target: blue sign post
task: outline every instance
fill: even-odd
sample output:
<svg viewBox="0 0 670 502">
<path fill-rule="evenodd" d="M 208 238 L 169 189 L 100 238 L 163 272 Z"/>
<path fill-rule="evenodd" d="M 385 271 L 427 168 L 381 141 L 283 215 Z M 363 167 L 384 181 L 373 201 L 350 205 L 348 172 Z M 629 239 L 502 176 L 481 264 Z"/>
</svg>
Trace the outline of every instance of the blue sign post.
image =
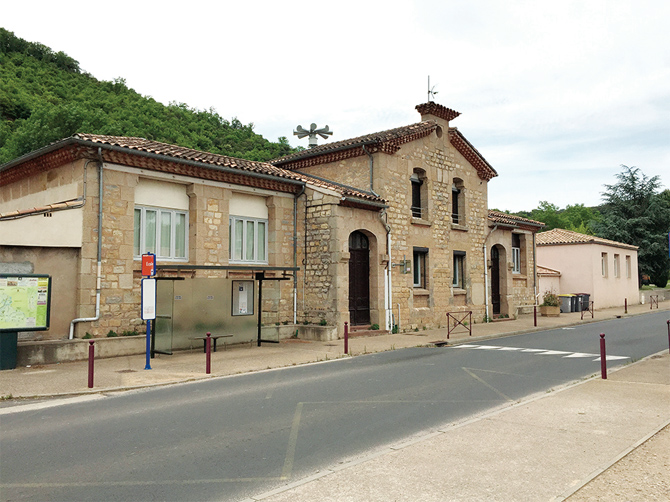
<svg viewBox="0 0 670 502">
<path fill-rule="evenodd" d="M 146 359 L 145 370 L 150 370 L 151 342 L 151 338 L 150 321 L 156 319 L 156 279 L 152 277 L 155 275 L 155 254 L 149 253 L 142 256 L 142 275 L 146 276 L 141 282 L 141 318 L 146 321 Z"/>
</svg>

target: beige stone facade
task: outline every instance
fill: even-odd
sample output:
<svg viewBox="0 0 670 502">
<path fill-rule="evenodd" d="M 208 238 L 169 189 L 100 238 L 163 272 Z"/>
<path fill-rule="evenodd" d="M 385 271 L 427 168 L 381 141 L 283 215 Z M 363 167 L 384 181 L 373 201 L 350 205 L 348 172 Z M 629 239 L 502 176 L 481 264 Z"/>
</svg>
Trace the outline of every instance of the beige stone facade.
<svg viewBox="0 0 670 502">
<path fill-rule="evenodd" d="M 431 102 L 420 106 L 421 123 L 321 146 L 267 163 L 244 161 L 135 138 L 78 135 L 0 167 L 0 233 L 22 235 L 16 242 L 7 240 L 0 254 L 0 273 L 24 262 L 36 272 L 54 274 L 54 267 L 65 262 L 69 272 L 56 281 L 58 290 L 71 298 L 52 311 L 52 329 L 36 336 L 52 339 L 66 338 L 71 324 L 77 337 L 143 329 L 140 317 L 140 257 L 149 234 L 157 237 L 158 277 L 256 279 L 256 272 L 274 280 L 263 281 L 262 323 L 266 325 L 330 325 L 342 336 L 345 323 L 408 332 L 447 325 L 447 312 L 473 311 L 473 320 L 480 323 L 487 317 L 516 315 L 522 307 L 534 304 L 536 285 L 533 237 L 542 224 L 487 210 L 487 184 L 497 173 L 459 131 L 449 124 L 459 113 Z M 98 272 L 99 179 L 101 166 L 103 184 L 100 265 Z M 182 236 L 167 243 L 159 240 L 170 233 Z"/>
</svg>

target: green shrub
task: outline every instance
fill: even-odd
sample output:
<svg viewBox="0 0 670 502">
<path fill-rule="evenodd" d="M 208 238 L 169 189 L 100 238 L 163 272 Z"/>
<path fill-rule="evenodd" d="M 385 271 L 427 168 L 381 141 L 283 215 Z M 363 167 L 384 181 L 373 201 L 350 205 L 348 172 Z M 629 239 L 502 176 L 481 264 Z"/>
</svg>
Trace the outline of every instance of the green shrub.
<svg viewBox="0 0 670 502">
<path fill-rule="evenodd" d="M 92 339 L 93 337 L 89 332 L 85 332 L 87 333 L 81 338 L 84 339 Z"/>
<path fill-rule="evenodd" d="M 128 330 L 124 330 L 121 334 L 121 336 L 137 336 L 140 334 L 135 330 L 132 331 Z"/>
<path fill-rule="evenodd" d="M 551 306 L 556 307 L 560 305 L 560 304 L 558 296 L 551 291 L 545 291 L 544 295 L 543 296 L 543 302 L 540 306 Z"/>
<path fill-rule="evenodd" d="M 377 323 L 371 325 L 371 330 L 379 330 L 379 324 L 375 324 Z"/>
<path fill-rule="evenodd" d="M 115 331 L 111 330 L 109 330 L 106 336 L 109 337 L 117 337 L 118 335 Z"/>
<path fill-rule="evenodd" d="M 320 327 L 321 326 L 325 326 L 327 325 L 327 321 L 325 319 L 321 319 L 319 322 Z"/>
</svg>

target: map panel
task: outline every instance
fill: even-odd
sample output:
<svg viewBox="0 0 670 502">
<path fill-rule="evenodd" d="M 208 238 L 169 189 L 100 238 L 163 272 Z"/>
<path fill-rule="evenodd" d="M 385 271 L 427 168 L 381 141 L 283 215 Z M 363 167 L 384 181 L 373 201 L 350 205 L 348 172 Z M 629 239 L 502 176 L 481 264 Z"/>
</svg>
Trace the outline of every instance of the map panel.
<svg viewBox="0 0 670 502">
<path fill-rule="evenodd" d="M 49 328 L 50 276 L 18 276 L 0 275 L 0 330 L 23 331 L 45 330 Z"/>
</svg>

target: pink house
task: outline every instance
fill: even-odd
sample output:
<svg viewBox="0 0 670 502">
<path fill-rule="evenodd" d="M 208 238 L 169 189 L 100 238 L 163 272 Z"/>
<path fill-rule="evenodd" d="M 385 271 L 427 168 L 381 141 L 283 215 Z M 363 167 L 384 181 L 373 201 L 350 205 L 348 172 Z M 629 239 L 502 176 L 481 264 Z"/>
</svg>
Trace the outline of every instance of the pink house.
<svg viewBox="0 0 670 502">
<path fill-rule="evenodd" d="M 537 234 L 537 255 L 538 269 L 549 269 L 546 274 L 539 274 L 540 284 L 540 301 L 545 290 L 552 290 L 556 293 L 562 294 L 575 293 L 588 293 L 596 308 L 605 308 L 623 305 L 626 299 L 631 304 L 639 304 L 638 269 L 637 246 L 630 245 L 562 229 L 554 229 Z"/>
</svg>

